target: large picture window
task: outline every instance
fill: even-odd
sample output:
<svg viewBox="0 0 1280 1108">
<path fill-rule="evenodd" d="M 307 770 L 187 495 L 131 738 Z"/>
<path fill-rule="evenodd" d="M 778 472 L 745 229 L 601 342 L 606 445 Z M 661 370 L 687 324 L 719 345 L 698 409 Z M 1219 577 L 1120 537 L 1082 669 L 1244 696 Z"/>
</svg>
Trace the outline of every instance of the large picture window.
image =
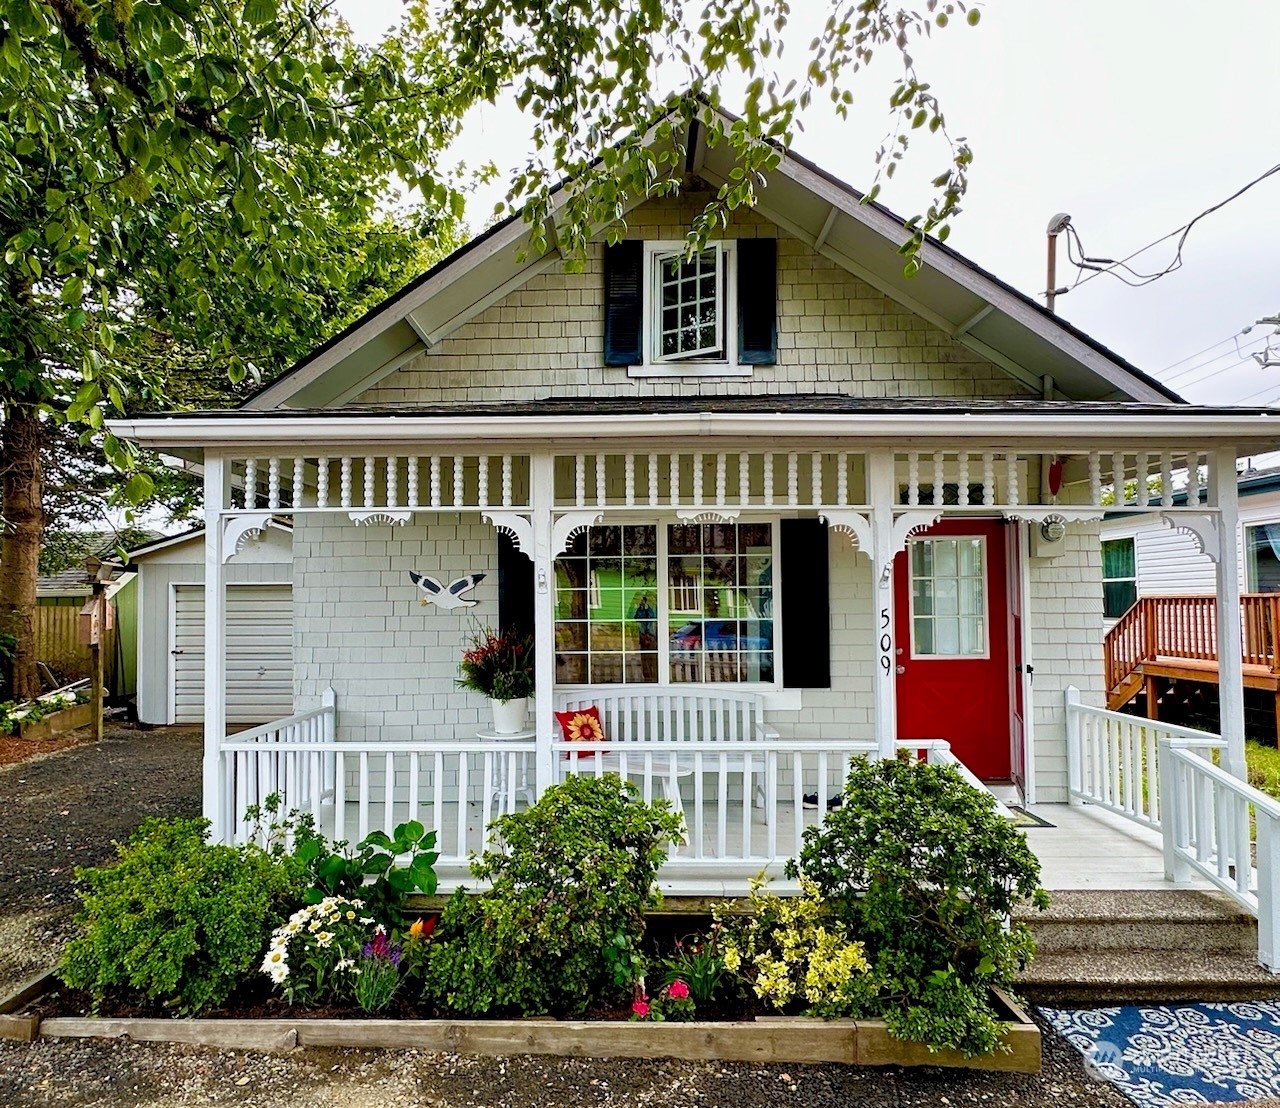
<svg viewBox="0 0 1280 1108">
<path fill-rule="evenodd" d="M 1248 591 L 1262 593 L 1280 591 L 1280 522 L 1245 527 L 1246 578 Z"/>
<path fill-rule="evenodd" d="M 1102 541 L 1102 557 L 1104 608 L 1104 617 L 1110 619 L 1118 619 L 1137 601 L 1135 541 L 1132 537 Z"/>
<path fill-rule="evenodd" d="M 661 683 L 774 683 L 774 523 L 747 523 L 596 526 L 578 533 L 570 549 L 556 561 L 556 682 L 562 684 Z"/>
</svg>

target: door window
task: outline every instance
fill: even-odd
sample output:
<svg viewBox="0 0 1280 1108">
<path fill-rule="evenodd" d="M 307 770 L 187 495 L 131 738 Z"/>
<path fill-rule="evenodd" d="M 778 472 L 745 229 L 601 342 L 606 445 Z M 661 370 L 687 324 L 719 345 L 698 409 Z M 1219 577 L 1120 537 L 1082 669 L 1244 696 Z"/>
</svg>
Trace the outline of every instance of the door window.
<svg viewBox="0 0 1280 1108">
<path fill-rule="evenodd" d="M 985 591 L 986 561 L 985 539 L 980 536 L 915 539 L 911 544 L 911 628 L 913 657 L 984 657 L 988 655 L 986 595 Z"/>
</svg>

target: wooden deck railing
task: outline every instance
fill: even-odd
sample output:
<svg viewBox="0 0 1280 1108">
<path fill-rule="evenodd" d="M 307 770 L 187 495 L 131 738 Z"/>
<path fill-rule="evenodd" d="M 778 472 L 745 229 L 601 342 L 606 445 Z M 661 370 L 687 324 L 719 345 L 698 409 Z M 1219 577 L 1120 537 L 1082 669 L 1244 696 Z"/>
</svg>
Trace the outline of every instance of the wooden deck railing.
<svg viewBox="0 0 1280 1108">
<path fill-rule="evenodd" d="M 1115 691 L 1144 663 L 1160 658 L 1216 661 L 1218 657 L 1216 597 L 1210 595 L 1141 597 L 1109 630 L 1104 640 L 1104 669 L 1109 690 Z M 1280 673 L 1280 660 L 1277 656 L 1277 630 L 1280 626 L 1280 594 L 1242 594 L 1241 601 L 1241 651 L 1244 664 L 1265 666 L 1273 673 Z"/>
</svg>

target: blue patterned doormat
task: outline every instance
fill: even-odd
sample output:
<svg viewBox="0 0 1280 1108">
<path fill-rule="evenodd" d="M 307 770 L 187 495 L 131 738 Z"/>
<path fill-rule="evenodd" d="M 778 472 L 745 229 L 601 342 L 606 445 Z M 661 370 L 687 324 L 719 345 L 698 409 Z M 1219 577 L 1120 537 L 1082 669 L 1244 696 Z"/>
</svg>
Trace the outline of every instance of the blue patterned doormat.
<svg viewBox="0 0 1280 1108">
<path fill-rule="evenodd" d="M 1109 1081 L 1141 1108 L 1280 1097 L 1280 1000 L 1223 1004 L 1200 1004 L 1171 1007 L 1115 1007 L 1084 1010 L 1041 1009 L 1048 1020 L 1085 1058 L 1086 1069 L 1100 1080 Z"/>
</svg>

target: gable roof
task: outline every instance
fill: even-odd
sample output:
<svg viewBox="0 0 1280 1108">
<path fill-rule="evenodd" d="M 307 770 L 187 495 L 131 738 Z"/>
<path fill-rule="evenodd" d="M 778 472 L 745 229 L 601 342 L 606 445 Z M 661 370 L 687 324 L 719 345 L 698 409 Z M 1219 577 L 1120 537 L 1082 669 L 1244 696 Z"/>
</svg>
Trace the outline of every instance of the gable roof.
<svg viewBox="0 0 1280 1108">
<path fill-rule="evenodd" d="M 932 236 L 926 240 L 921 271 L 913 278 L 904 277 L 899 247 L 909 238 L 901 217 L 794 152 L 781 149 L 781 163 L 760 192 L 756 212 L 1037 392 L 1046 376 L 1053 379 L 1056 395 L 1079 400 L 1131 400 L 1155 404 L 1185 403 L 1177 393 Z M 555 247 L 539 257 L 529 254 L 529 229 L 519 216 L 511 216 L 476 237 L 365 314 L 239 406 L 259 413 L 285 408 L 319 408 L 344 404 L 440 341 L 508 293 L 563 262 Z M 722 185 L 732 166 L 727 144 L 708 147 L 703 129 L 695 125 L 690 134 L 688 165 L 711 185 Z M 566 198 L 563 182 L 553 192 L 553 209 Z"/>
</svg>

